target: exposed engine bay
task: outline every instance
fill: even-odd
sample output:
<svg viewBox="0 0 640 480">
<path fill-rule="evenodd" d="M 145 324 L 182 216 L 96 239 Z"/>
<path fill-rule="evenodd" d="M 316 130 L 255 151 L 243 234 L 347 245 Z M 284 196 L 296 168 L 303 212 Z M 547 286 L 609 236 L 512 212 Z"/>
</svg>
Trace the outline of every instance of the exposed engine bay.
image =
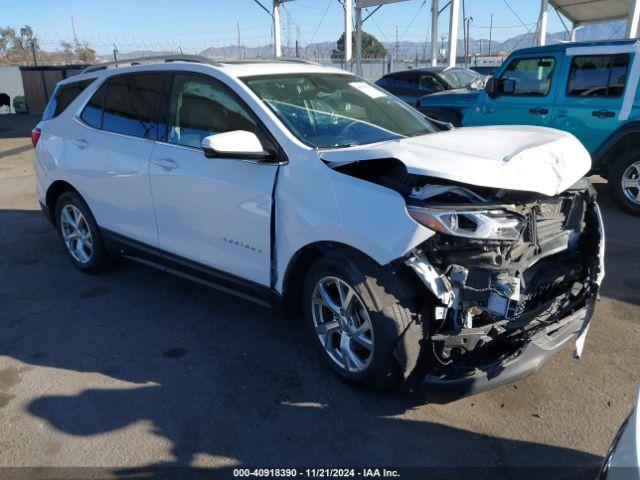
<svg viewBox="0 0 640 480">
<path fill-rule="evenodd" d="M 436 233 L 403 260 L 433 295 L 435 301 L 426 302 L 432 353 L 429 370 L 439 376 L 465 375 L 472 370 L 516 354 L 536 332 L 561 326 L 563 319 L 596 297 L 604 272 L 600 257 L 602 250 L 602 227 L 595 199 L 595 191 L 587 179 L 583 179 L 559 195 L 547 196 L 539 193 L 479 187 L 407 173 L 403 165 L 393 158 L 337 166 L 336 170 L 392 189 L 404 196 L 410 217 Z"/>
</svg>

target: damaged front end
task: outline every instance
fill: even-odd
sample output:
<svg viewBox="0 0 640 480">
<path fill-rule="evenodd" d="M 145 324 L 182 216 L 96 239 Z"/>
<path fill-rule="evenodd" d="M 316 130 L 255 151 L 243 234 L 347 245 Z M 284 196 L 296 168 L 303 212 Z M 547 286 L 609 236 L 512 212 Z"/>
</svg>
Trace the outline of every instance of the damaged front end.
<svg viewBox="0 0 640 480">
<path fill-rule="evenodd" d="M 435 302 L 426 302 L 424 316 L 429 319 L 429 351 L 423 363 L 424 375 L 412 388 L 424 390 L 434 400 L 449 400 L 503 385 L 536 371 L 544 360 L 572 338 L 577 336 L 575 356 L 580 355 L 600 284 L 604 275 L 604 230 L 593 187 L 584 179 L 557 196 L 434 182 L 415 186 L 407 196 L 407 211 L 417 222 L 438 232 L 412 252 L 404 261 L 433 295 Z"/>
</svg>

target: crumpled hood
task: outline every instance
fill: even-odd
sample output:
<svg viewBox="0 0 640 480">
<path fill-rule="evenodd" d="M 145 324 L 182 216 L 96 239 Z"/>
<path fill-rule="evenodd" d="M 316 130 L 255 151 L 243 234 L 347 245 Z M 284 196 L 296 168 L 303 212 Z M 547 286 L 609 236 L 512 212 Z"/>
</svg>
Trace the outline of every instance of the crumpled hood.
<svg viewBox="0 0 640 480">
<path fill-rule="evenodd" d="M 360 146 L 321 151 L 320 158 L 333 165 L 338 165 L 361 161 L 385 158 L 394 158 L 403 162 L 409 173 L 440 178 L 472 185 L 495 188 L 536 192 L 551 196 L 562 192 L 575 183 L 591 169 L 591 157 L 580 142 L 571 134 L 550 128 L 527 126 L 484 126 L 465 128 Z"/>
</svg>

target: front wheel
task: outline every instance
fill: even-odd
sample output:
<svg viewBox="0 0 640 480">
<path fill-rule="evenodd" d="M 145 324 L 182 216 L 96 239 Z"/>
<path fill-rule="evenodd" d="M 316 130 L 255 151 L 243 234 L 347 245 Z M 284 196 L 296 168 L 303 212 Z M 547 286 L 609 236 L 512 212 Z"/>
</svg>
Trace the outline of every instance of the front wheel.
<svg viewBox="0 0 640 480">
<path fill-rule="evenodd" d="M 631 150 L 622 155 L 612 166 L 608 176 L 609 188 L 614 199 L 618 205 L 631 214 L 640 216 L 640 150 Z"/>
<path fill-rule="evenodd" d="M 380 390 L 390 386 L 402 377 L 394 357 L 394 347 L 414 315 L 410 304 L 390 294 L 389 285 L 385 285 L 385 277 L 373 262 L 362 259 L 358 261 L 343 255 L 329 255 L 315 262 L 309 270 L 304 287 L 305 322 L 315 345 L 330 368 L 344 380 L 355 385 Z"/>
</svg>

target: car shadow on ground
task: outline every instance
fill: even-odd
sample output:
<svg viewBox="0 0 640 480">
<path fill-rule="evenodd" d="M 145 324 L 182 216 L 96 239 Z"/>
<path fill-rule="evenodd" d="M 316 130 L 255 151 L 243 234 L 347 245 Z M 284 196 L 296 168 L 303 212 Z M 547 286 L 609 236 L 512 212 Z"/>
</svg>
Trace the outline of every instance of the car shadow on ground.
<svg viewBox="0 0 640 480">
<path fill-rule="evenodd" d="M 415 473 L 416 478 L 469 478 L 555 478 L 594 478 L 601 457 L 571 449 L 475 433 L 439 423 L 411 420 L 410 412 L 416 405 L 415 400 L 397 393 L 362 393 L 339 382 L 311 352 L 299 322 L 284 320 L 270 310 L 167 274 L 129 262 L 121 262 L 104 276 L 88 276 L 75 270 L 65 256 L 54 232 L 37 211 L 0 210 L 0 292 L 0 330 L 0 354 L 30 364 L 92 376 L 78 379 L 91 385 L 98 373 L 117 385 L 110 388 L 89 387 L 74 395 L 42 395 L 27 405 L 27 412 L 43 420 L 57 430 L 74 437 L 90 437 L 131 427 L 140 422 L 151 425 L 149 432 L 170 441 L 170 460 L 148 466 L 173 479 L 172 468 L 181 467 L 180 478 L 210 472 L 192 466 L 207 456 L 221 457 L 231 464 L 255 466 L 427 466 L 441 469 Z M 144 474 L 147 468 L 113 469 L 116 475 L 125 477 Z M 516 475 L 505 467 L 519 467 Z M 395 417 L 408 412 L 407 418 Z"/>
</svg>

